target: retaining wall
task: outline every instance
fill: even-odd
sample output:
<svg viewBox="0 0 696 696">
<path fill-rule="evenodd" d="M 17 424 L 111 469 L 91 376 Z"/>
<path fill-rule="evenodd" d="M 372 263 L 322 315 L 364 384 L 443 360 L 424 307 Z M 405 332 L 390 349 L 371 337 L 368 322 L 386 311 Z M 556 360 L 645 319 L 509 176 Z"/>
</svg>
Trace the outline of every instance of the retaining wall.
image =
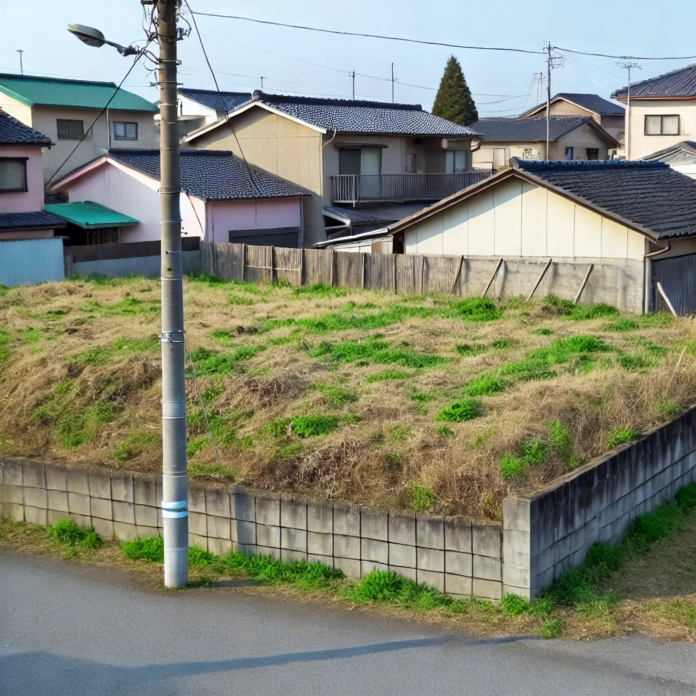
<svg viewBox="0 0 696 696">
<path fill-rule="evenodd" d="M 435 517 L 406 512 L 386 512 L 338 502 L 324 502 L 230 486 L 191 481 L 189 496 L 189 542 L 222 556 L 232 548 L 246 554 L 267 554 L 283 560 L 297 559 L 319 561 L 342 570 L 349 578 L 360 578 L 375 568 L 389 570 L 460 598 L 475 597 L 500 599 L 502 591 L 502 541 L 500 524 L 480 524 L 461 517 Z M 27 460 L 4 459 L 0 470 L 0 515 L 36 524 L 50 524 L 67 516 L 82 526 L 93 526 L 102 537 L 123 539 L 162 534 L 160 480 L 150 477 L 103 469 L 82 469 Z"/>
</svg>

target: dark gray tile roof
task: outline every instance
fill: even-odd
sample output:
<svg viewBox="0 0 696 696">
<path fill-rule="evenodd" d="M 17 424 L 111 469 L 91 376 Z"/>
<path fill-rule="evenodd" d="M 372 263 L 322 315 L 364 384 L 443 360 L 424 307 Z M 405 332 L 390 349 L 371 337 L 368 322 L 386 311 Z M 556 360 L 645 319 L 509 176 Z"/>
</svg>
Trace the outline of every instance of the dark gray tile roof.
<svg viewBox="0 0 696 696">
<path fill-rule="evenodd" d="M 288 198 L 309 195 L 308 191 L 288 181 L 252 166 L 247 166 L 244 161 L 227 151 L 205 150 L 181 150 L 181 167 L 182 189 L 189 194 L 205 200 L 230 200 Z M 156 179 L 160 179 L 160 150 L 117 149 L 109 151 L 109 156 L 130 167 Z"/>
<path fill-rule="evenodd" d="M 19 145 L 42 146 L 49 146 L 53 144 L 49 138 L 38 131 L 27 126 L 1 109 L 0 110 L 0 145 Z"/>
<path fill-rule="evenodd" d="M 662 238 L 696 235 L 696 180 L 679 173 L 662 162 L 628 161 L 568 162 L 550 162 L 524 161 L 513 158 L 513 166 L 523 172 L 581 198 L 594 206 L 619 216 L 627 221 L 652 231 Z"/>
<path fill-rule="evenodd" d="M 8 213 L 0 214 L 0 231 L 4 231 L 18 229 L 41 228 L 53 227 L 58 228 L 62 228 L 66 226 L 65 221 L 45 211 L 34 211 L 36 212 L 14 213 Z"/>
<path fill-rule="evenodd" d="M 669 147 L 644 157 L 643 160 L 648 161 L 658 161 L 670 164 L 691 164 L 696 162 L 696 142 L 692 141 L 682 141 Z"/>
<path fill-rule="evenodd" d="M 473 127 L 461 126 L 434 115 L 422 109 L 421 105 L 397 104 L 371 101 L 328 99 L 269 94 L 256 90 L 254 94 L 254 99 L 304 122 L 323 129 L 340 133 L 381 134 L 452 137 L 476 137 L 477 133 Z"/>
<path fill-rule="evenodd" d="M 696 96 L 696 63 L 683 68 L 679 69 L 645 80 L 631 84 L 631 98 L 663 96 L 678 97 L 687 97 Z M 627 94 L 627 86 L 612 94 L 612 98 L 625 98 Z"/>
<path fill-rule="evenodd" d="M 551 100 L 552 104 L 556 99 L 564 99 L 572 102 L 588 110 L 601 115 L 625 115 L 625 109 L 621 106 L 605 99 L 596 94 L 576 93 L 557 93 Z M 525 112 L 529 114 L 536 112 L 539 109 L 545 109 L 546 101 Z"/>
<path fill-rule="evenodd" d="M 482 134 L 484 142 L 534 142 L 546 140 L 546 118 L 492 118 L 490 119 L 482 119 L 471 125 L 473 129 Z M 576 117 L 553 117 L 549 119 L 550 140 L 554 141 L 574 129 L 593 120 L 591 116 L 580 116 Z"/>
<path fill-rule="evenodd" d="M 428 206 L 424 204 L 404 204 L 402 205 L 382 206 L 374 208 L 345 208 L 337 206 L 324 206 L 324 211 L 341 217 L 350 221 L 351 224 L 386 223 L 395 222 Z"/>
<path fill-rule="evenodd" d="M 223 112 L 228 112 L 251 100 L 252 96 L 250 92 L 229 92 L 223 91 L 219 93 L 215 90 L 207 90 L 183 88 L 179 88 L 178 93 L 208 108 Z"/>
</svg>

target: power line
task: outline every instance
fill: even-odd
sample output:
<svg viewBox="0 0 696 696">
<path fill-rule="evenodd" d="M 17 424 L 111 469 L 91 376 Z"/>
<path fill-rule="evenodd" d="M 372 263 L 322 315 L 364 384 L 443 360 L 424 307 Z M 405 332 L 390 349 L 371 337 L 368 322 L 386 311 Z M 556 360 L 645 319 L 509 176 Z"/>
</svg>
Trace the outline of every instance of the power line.
<svg viewBox="0 0 696 696">
<path fill-rule="evenodd" d="M 555 46 L 552 48 L 559 51 L 564 51 L 582 55 L 610 58 L 622 60 L 687 60 L 696 59 L 696 55 L 686 56 L 649 57 L 641 56 L 617 55 L 600 53 L 586 52 Z"/>
<path fill-rule="evenodd" d="M 92 130 L 97 122 L 106 111 L 120 90 L 122 86 L 140 59 L 153 39 L 149 39 L 143 48 L 138 54 L 125 75 L 106 104 L 84 134 L 77 144 L 46 183 L 44 188 L 48 188 L 51 183 L 58 173 L 66 164 Z"/>
<path fill-rule="evenodd" d="M 333 30 L 319 28 L 300 25 L 296 25 L 238 16 L 201 12 L 191 13 L 194 14 L 212 17 L 238 20 L 261 24 L 270 25 L 336 35 L 353 36 L 403 42 L 470 50 L 479 50 L 513 52 L 529 54 L 543 54 L 543 52 L 517 48 L 505 47 L 489 47 L 462 45 L 390 36 Z"/>
</svg>

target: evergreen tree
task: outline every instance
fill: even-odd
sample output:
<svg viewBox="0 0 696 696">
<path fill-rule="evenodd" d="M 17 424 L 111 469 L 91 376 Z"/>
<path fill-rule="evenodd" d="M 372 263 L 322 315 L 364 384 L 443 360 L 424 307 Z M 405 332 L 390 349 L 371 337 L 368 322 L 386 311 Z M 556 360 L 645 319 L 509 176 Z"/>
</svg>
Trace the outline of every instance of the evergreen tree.
<svg viewBox="0 0 696 696">
<path fill-rule="evenodd" d="M 478 120 L 478 114 L 475 103 L 465 79 L 461 66 L 457 58 L 453 54 L 447 63 L 434 104 L 432 113 L 436 115 L 461 125 L 468 125 Z"/>
</svg>

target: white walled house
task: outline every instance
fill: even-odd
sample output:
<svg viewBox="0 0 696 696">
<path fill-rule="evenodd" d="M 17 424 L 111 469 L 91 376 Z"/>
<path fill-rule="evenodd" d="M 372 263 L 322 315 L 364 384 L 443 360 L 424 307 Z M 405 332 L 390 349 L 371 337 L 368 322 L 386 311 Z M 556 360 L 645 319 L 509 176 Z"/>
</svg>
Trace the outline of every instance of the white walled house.
<svg viewBox="0 0 696 696">
<path fill-rule="evenodd" d="M 182 237 L 199 237 L 206 241 L 242 243 L 273 246 L 297 247 L 302 245 L 303 227 L 301 199 L 309 193 L 300 187 L 254 167 L 249 167 L 230 152 L 185 150 L 181 154 L 182 191 L 181 197 Z M 66 193 L 70 202 L 91 201 L 135 219 L 139 222 L 122 230 L 119 242 L 151 241 L 160 239 L 159 151 L 127 150 L 112 150 L 106 155 L 73 172 L 55 183 L 51 191 Z"/>
<path fill-rule="evenodd" d="M 252 96 L 250 92 L 234 92 L 196 89 L 180 87 L 177 91 L 178 112 L 180 131 L 182 137 L 193 131 L 216 122 L 241 105 L 251 100 Z M 157 121 L 160 116 L 156 116 Z"/>
<path fill-rule="evenodd" d="M 556 274 L 566 267 L 591 264 L 616 269 L 624 299 L 613 303 L 632 308 L 636 312 L 664 307 L 655 287 L 659 280 L 676 308 L 683 313 L 696 310 L 696 299 L 688 290 L 696 279 L 696 182 L 659 162 L 533 162 L 514 159 L 510 168 L 388 227 L 396 248 L 410 254 L 455 255 L 471 259 L 526 260 L 543 263 L 552 258 Z"/>
</svg>

